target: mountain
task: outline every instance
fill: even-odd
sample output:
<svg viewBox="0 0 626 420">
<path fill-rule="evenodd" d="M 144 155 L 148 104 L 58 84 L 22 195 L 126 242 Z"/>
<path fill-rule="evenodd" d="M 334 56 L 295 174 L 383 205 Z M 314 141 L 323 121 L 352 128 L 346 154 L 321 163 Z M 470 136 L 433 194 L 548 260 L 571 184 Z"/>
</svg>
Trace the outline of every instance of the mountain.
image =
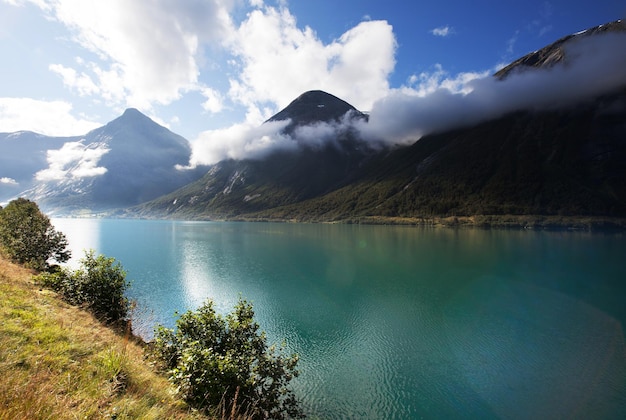
<svg viewBox="0 0 626 420">
<path fill-rule="evenodd" d="M 217 163 L 199 180 L 172 193 L 134 209 L 132 215 L 189 218 L 227 218 L 298 202 L 329 193 L 354 180 L 362 165 L 376 151 L 358 140 L 354 131 L 346 121 L 365 119 L 365 115 L 341 99 L 321 91 L 310 91 L 301 95 L 284 109 L 266 122 L 290 120 L 289 124 L 283 129 L 283 134 L 289 134 L 300 147 L 275 152 L 262 159 L 228 160 Z M 298 136 L 298 127 L 312 127 L 310 125 L 331 124 L 335 127 L 333 138 L 322 142 L 309 143 Z"/>
<path fill-rule="evenodd" d="M 159 125 L 135 109 L 127 109 L 123 115 L 104 126 L 78 137 L 55 138 L 23 133 L 10 134 L 0 138 L 0 147 L 7 152 L 4 158 L 13 162 L 19 162 L 25 170 L 19 171 L 19 166 L 2 167 L 2 177 L 15 179 L 15 184 L 29 186 L 19 194 L 34 200 L 45 210 L 54 213 L 70 214 L 80 212 L 96 212 L 132 206 L 161 196 L 195 180 L 205 172 L 207 168 L 199 168 L 194 171 L 179 171 L 174 166 L 188 164 L 192 150 L 187 140 Z"/>
<path fill-rule="evenodd" d="M 427 136 L 410 146 L 370 159 L 357 181 L 326 195 L 301 203 L 262 212 L 256 217 L 315 221 L 408 218 L 416 219 L 483 215 L 504 216 L 540 215 L 558 217 L 583 216 L 622 218 L 626 217 L 626 89 L 619 92 L 568 108 L 549 111 L 521 111 L 468 128 Z M 310 209 L 316 209 L 313 218 Z"/>
<path fill-rule="evenodd" d="M 299 127 L 322 122 L 329 123 L 340 123 L 342 118 L 346 116 L 353 119 L 355 118 L 367 120 L 367 116 L 348 103 L 328 93 L 319 90 L 307 91 L 291 102 L 288 106 L 266 121 L 267 122 L 290 120 L 289 125 L 283 130 L 290 135 Z"/>
<path fill-rule="evenodd" d="M 350 118 L 367 120 L 367 116 L 334 96 L 318 91 L 307 92 L 267 121 L 291 120 L 285 131 L 297 138 L 299 129 L 330 122 L 339 128 L 332 140 L 314 147 L 304 145 L 295 151 L 276 152 L 260 160 L 224 161 L 212 166 L 202 179 L 130 211 L 130 215 L 201 219 L 391 222 L 395 221 L 460 220 L 469 223 L 488 223 L 499 220 L 513 220 L 513 224 L 525 225 L 530 214 L 537 220 L 547 219 L 557 224 L 576 218 L 623 220 L 626 216 L 626 85 L 612 91 L 555 107 L 516 111 L 475 125 L 424 136 L 408 147 L 375 148 L 360 140 L 358 133 L 349 123 Z M 517 60 L 495 74 L 494 78 L 504 80 L 517 73 L 549 68 L 560 62 L 568 63 L 571 48 L 579 38 L 624 31 L 623 23 L 618 21 L 567 37 Z"/>
</svg>

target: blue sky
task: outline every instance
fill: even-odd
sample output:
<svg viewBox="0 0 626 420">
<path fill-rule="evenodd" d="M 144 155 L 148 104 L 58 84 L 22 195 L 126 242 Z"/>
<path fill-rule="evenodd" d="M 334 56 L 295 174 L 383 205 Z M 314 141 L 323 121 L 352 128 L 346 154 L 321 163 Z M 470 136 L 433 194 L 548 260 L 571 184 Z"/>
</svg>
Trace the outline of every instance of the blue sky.
<svg viewBox="0 0 626 420">
<path fill-rule="evenodd" d="M 3 58 L 0 85 L 0 132 L 30 130 L 50 135 L 80 135 L 119 116 L 127 107 L 134 107 L 193 142 L 230 142 L 245 148 L 240 133 L 260 135 L 254 128 L 306 90 L 321 89 L 338 96 L 365 112 L 391 94 L 407 91 L 424 95 L 442 88 L 461 93 L 469 81 L 488 77 L 500 66 L 571 33 L 625 17 L 626 5 L 616 0 L 489 1 L 439 0 L 434 1 L 314 0 L 269 1 L 257 0 L 0 0 L 0 53 Z M 228 155 L 229 145 L 212 151 L 219 156 Z"/>
</svg>

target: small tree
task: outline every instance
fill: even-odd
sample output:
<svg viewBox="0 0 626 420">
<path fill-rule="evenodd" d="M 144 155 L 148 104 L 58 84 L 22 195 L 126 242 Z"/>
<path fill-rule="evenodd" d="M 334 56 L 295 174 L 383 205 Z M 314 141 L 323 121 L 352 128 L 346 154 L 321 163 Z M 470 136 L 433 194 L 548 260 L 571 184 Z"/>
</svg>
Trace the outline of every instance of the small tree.
<svg viewBox="0 0 626 420">
<path fill-rule="evenodd" d="M 289 382 L 298 374 L 296 367 L 298 359 L 297 355 L 286 357 L 279 354 L 274 346 L 267 347 L 265 332 L 258 333 L 259 326 L 254 320 L 252 305 L 240 299 L 233 312 L 224 317 L 216 314 L 212 300 L 207 301 L 196 311 L 188 311 L 178 319 L 176 331 L 160 326 L 156 327 L 153 345 L 153 353 L 160 364 L 168 371 L 170 379 L 188 402 L 207 411 L 222 404 L 229 412 L 235 406 L 240 407 L 256 418 L 300 418 L 304 417 L 292 390 L 288 388 Z"/>
<path fill-rule="evenodd" d="M 47 216 L 40 211 L 36 203 L 22 197 L 12 201 L 4 208 L 0 208 L 0 249 L 11 260 L 37 270 L 44 270 L 48 268 L 48 260 L 52 259 L 59 263 L 68 261 L 72 253 L 67 249 L 68 243 L 64 234 L 55 230 Z"/>
<path fill-rule="evenodd" d="M 58 292 L 69 302 L 76 305 L 84 305 L 98 317 L 107 322 L 117 322 L 127 318 L 130 307 L 130 303 L 125 293 L 130 284 L 126 279 L 126 273 L 119 262 L 113 258 L 102 255 L 95 256 L 95 252 L 91 250 L 86 252 L 85 256 L 80 262 L 80 267 L 76 272 L 66 268 L 62 268 L 55 273 L 45 273 L 34 278 L 37 282 Z"/>
</svg>

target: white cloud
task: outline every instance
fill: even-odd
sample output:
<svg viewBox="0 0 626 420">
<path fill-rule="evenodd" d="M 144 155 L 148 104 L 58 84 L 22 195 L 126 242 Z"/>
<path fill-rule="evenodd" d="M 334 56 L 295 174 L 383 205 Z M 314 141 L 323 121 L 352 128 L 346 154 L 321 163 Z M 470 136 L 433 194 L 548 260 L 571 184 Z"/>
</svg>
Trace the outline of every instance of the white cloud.
<svg viewBox="0 0 626 420">
<path fill-rule="evenodd" d="M 95 144 L 84 145 L 82 140 L 77 142 L 66 142 L 59 150 L 48 150 L 47 155 L 47 159 L 49 167 L 36 173 L 35 178 L 39 181 L 58 181 L 66 179 L 72 179 L 99 176 L 107 172 L 106 167 L 99 167 L 98 163 L 101 157 L 110 151 L 105 145 Z"/>
<path fill-rule="evenodd" d="M 108 102 L 116 105 L 133 106 L 145 110 L 151 108 L 153 103 L 168 104 L 180 98 L 181 94 L 198 88 L 200 44 L 210 42 L 219 42 L 232 30 L 229 12 L 236 0 L 192 0 L 184 2 L 173 2 L 166 0 L 157 0 L 149 2 L 138 0 L 111 0 L 104 2 L 93 0 L 48 0 L 43 5 L 41 1 L 34 2 L 71 30 L 75 41 L 99 58 L 77 63 L 82 69 L 71 68 L 57 64 L 51 66 L 51 70 L 61 74 L 65 84 L 84 94 L 100 93 Z"/>
<path fill-rule="evenodd" d="M 204 132 L 192 143 L 193 150 L 190 162 L 190 166 L 213 164 L 225 159 L 260 158 L 275 150 L 293 150 L 298 146 L 290 137 L 279 133 L 290 121 L 278 121 L 259 125 L 255 123 L 246 123 L 236 124 L 224 129 L 213 130 Z"/>
<path fill-rule="evenodd" d="M 473 80 L 483 78 L 491 74 L 491 70 L 479 72 L 462 72 L 452 77 L 440 64 L 436 64 L 431 72 L 423 72 L 418 75 L 412 75 L 408 81 L 408 85 L 399 90 L 413 96 L 423 97 L 433 93 L 440 89 L 446 89 L 453 93 L 461 93 L 468 94 L 472 89 L 469 83 Z"/>
<path fill-rule="evenodd" d="M 213 113 L 217 113 L 221 111 L 224 107 L 224 100 L 220 92 L 216 90 L 209 87 L 204 87 L 200 89 L 201 94 L 207 99 L 202 105 L 204 110 Z"/>
<path fill-rule="evenodd" d="M 310 27 L 299 29 L 295 18 L 287 9 L 268 8 L 253 11 L 239 27 L 230 45 L 240 64 L 237 76 L 231 79 L 230 97 L 249 108 L 260 107 L 264 104 L 272 105 L 272 113 L 277 111 L 305 91 L 319 89 L 331 92 L 361 109 L 369 109 L 375 100 L 385 95 L 389 89 L 388 78 L 394 68 L 396 43 L 391 25 L 384 21 L 372 21 L 362 22 L 329 44 L 324 44 Z"/>
<path fill-rule="evenodd" d="M 75 69 L 64 66 L 60 64 L 50 64 L 49 69 L 62 77 L 64 85 L 74 89 L 82 96 L 84 96 L 98 93 L 100 90 L 95 84 L 89 75 L 82 73 L 79 74 Z"/>
<path fill-rule="evenodd" d="M 446 37 L 454 33 L 454 29 L 447 25 L 446 26 L 438 27 L 431 30 L 430 33 L 436 36 L 442 37 Z"/>
<path fill-rule="evenodd" d="M 13 185 L 18 185 L 18 183 L 15 179 L 7 177 L 1 177 L 0 180 L 0 184 Z"/>
<path fill-rule="evenodd" d="M 62 101 L 40 101 L 28 98 L 0 98 L 0 132 L 11 132 L 27 130 L 50 136 L 67 136 L 84 134 L 102 125 L 101 124 L 74 116 L 72 112 L 72 104 Z"/>
</svg>

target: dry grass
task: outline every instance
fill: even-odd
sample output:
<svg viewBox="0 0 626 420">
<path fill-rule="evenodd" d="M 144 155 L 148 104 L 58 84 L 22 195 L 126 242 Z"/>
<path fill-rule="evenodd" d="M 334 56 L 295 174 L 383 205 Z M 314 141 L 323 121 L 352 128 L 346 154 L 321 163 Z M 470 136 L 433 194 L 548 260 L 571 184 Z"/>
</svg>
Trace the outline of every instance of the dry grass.
<svg viewBox="0 0 626 420">
<path fill-rule="evenodd" d="M 37 288 L 31 280 L 32 272 L 10 263 L 0 257 L 0 373 L 0 419 L 98 419 L 105 418 L 128 419 L 173 419 L 204 418 L 200 414 L 192 410 L 176 397 L 174 390 L 167 380 L 154 372 L 145 359 L 141 344 L 102 325 L 89 313 L 64 303 L 53 292 Z"/>
</svg>

